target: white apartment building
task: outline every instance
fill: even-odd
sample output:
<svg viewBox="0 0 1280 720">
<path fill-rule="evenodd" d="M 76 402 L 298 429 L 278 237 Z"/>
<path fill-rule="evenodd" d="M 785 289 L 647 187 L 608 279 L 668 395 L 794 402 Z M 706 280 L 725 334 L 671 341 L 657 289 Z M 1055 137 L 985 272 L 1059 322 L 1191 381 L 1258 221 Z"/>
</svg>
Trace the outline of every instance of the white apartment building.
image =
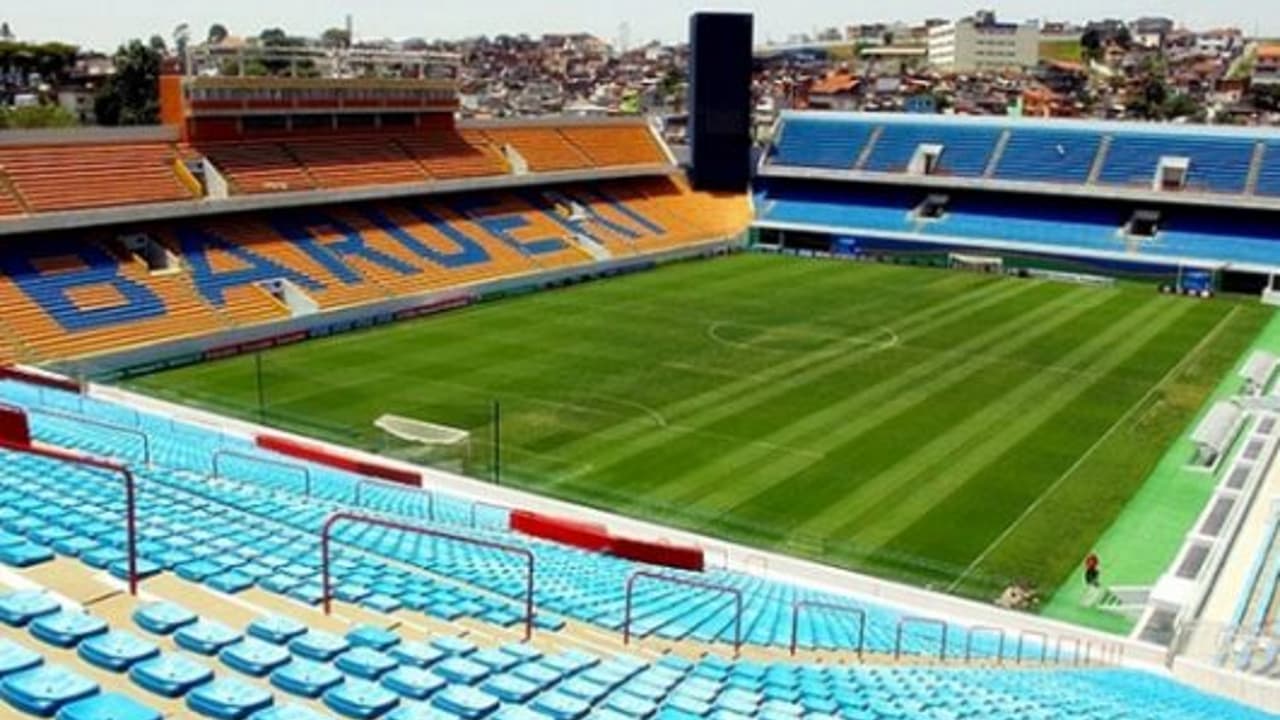
<svg viewBox="0 0 1280 720">
<path fill-rule="evenodd" d="M 1007 23 L 998 22 L 993 12 L 983 11 L 971 16 L 930 28 L 928 43 L 928 59 L 930 66 L 945 72 L 970 72 L 1033 67 L 1038 63 L 1041 35 L 1038 21 Z"/>
</svg>

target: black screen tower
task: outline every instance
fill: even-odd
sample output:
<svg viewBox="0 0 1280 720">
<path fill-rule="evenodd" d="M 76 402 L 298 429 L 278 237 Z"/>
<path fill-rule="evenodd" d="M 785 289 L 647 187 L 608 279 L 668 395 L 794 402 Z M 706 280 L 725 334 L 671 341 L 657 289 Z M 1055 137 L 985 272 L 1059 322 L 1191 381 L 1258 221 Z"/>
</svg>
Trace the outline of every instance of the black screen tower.
<svg viewBox="0 0 1280 720">
<path fill-rule="evenodd" d="M 740 13 L 698 12 L 690 17 L 690 101 L 691 175 L 695 189 L 717 191 L 746 191 L 750 178 L 750 130 L 753 15 Z"/>
</svg>

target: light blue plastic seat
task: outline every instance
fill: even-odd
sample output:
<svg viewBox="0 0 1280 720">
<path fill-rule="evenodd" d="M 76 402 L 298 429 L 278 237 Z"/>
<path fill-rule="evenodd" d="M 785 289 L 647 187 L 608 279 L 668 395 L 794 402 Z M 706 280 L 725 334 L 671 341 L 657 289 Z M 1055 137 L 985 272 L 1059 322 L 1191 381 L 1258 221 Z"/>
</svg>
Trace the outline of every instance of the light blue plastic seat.
<svg viewBox="0 0 1280 720">
<path fill-rule="evenodd" d="M 270 692 L 258 686 L 246 683 L 236 678 L 220 678 L 192 690 L 186 697 L 186 705 L 195 712 L 219 720 L 241 720 L 256 712 L 272 705 L 273 698 Z"/>
<path fill-rule="evenodd" d="M 291 655 L 284 647 L 254 638 L 248 638 L 224 648 L 219 654 L 219 659 L 233 669 L 255 677 L 262 677 L 290 661 Z"/>
<path fill-rule="evenodd" d="M 474 685 L 482 681 L 491 674 L 487 667 L 463 657 L 451 657 L 433 666 L 432 671 L 452 683 L 458 683 L 466 685 Z"/>
<path fill-rule="evenodd" d="M 442 636 L 431 639 L 430 644 L 434 647 L 450 655 L 457 656 L 466 656 L 476 651 L 475 644 L 465 639 L 452 636 Z"/>
<path fill-rule="evenodd" d="M 367 646 L 357 646 L 340 655 L 334 665 L 340 670 L 356 677 L 373 680 L 396 668 L 398 664 L 391 656 Z"/>
<path fill-rule="evenodd" d="M 159 648 L 154 644 L 130 632 L 122 630 L 113 630 L 101 635 L 89 638 L 78 645 L 77 654 L 86 661 L 96 666 L 115 672 L 123 672 L 138 662 L 159 656 Z"/>
<path fill-rule="evenodd" d="M 44 717 L 52 716 L 65 705 L 91 696 L 99 692 L 98 684 L 61 665 L 43 665 L 32 669 L 7 676 L 0 682 L 0 695 L 10 704 L 23 712 Z"/>
<path fill-rule="evenodd" d="M 373 682 L 356 679 L 351 679 L 325 692 L 323 696 L 324 704 L 341 715 L 358 720 L 364 720 L 381 716 L 399 704 L 399 697 L 394 693 Z"/>
<path fill-rule="evenodd" d="M 327 662 L 349 649 L 350 645 L 346 639 L 341 636 L 327 632 L 314 630 L 291 641 L 287 647 L 296 655 L 314 660 Z"/>
<path fill-rule="evenodd" d="M 445 710 L 467 720 L 472 720 L 485 717 L 494 712 L 499 706 L 498 700 L 481 691 L 474 688 L 462 686 L 451 686 L 433 696 L 431 703 L 435 707 Z"/>
<path fill-rule="evenodd" d="M 293 704 L 273 705 L 275 706 L 256 712 L 251 716 L 251 720 L 332 720 L 328 716 L 302 705 Z"/>
<path fill-rule="evenodd" d="M 61 609 L 59 604 L 48 594 L 41 590 L 17 590 L 0 595 L 0 621 L 10 626 L 21 627 L 26 625 L 32 620 L 36 618 L 57 613 Z"/>
<path fill-rule="evenodd" d="M 591 709 L 590 704 L 582 700 L 554 690 L 538 697 L 528 706 L 532 709 L 556 720 L 575 720 L 586 717 Z"/>
<path fill-rule="evenodd" d="M 510 674 L 503 674 L 491 677 L 485 681 L 481 687 L 483 691 L 505 703 L 525 703 L 541 690 L 537 684 Z"/>
<path fill-rule="evenodd" d="M 391 648 L 387 653 L 402 664 L 425 668 L 447 657 L 446 653 L 424 642 L 412 641 L 401 643 Z"/>
<path fill-rule="evenodd" d="M 117 693 L 103 693 L 67 704 L 58 712 L 57 720 L 161 720 L 161 713 L 125 695 Z"/>
<path fill-rule="evenodd" d="M 0 677 L 6 677 L 10 675 L 32 669 L 42 664 L 43 660 L 42 656 L 8 639 L 0 638 Z"/>
<path fill-rule="evenodd" d="M 387 630 L 370 625 L 360 625 L 347 633 L 345 637 L 352 646 L 359 647 L 366 647 L 381 651 L 386 651 L 400 643 L 400 637 L 394 633 Z"/>
<path fill-rule="evenodd" d="M 231 628 L 216 621 L 201 620 L 196 623 L 182 627 L 174 635 L 174 640 L 182 648 L 204 655 L 215 655 L 224 648 L 242 640 L 242 635 Z"/>
<path fill-rule="evenodd" d="M 163 601 L 143 604 L 132 615 L 134 622 L 145 630 L 156 634 L 167 635 L 183 627 L 196 623 L 198 619 L 196 615 L 185 608 L 170 602 Z"/>
<path fill-rule="evenodd" d="M 29 623 L 29 631 L 35 637 L 45 642 L 59 647 L 68 648 L 73 647 L 85 639 L 106 633 L 108 629 L 107 623 L 100 618 L 79 610 L 63 610 L 56 613 L 42 616 Z"/>
<path fill-rule="evenodd" d="M 52 560 L 55 556 L 53 551 L 48 547 L 29 542 L 23 542 L 18 544 L 0 548 L 0 563 L 17 568 L 26 568 Z"/>
<path fill-rule="evenodd" d="M 447 685 L 445 680 L 432 672 L 416 667 L 408 666 L 396 668 L 385 674 L 381 680 L 383 686 L 402 696 L 417 700 L 424 700 Z"/>
<path fill-rule="evenodd" d="M 168 653 L 136 664 L 129 671 L 129 678 L 142 687 L 154 693 L 167 697 L 180 697 L 192 689 L 213 679 L 213 671 L 182 653 Z"/>
<path fill-rule="evenodd" d="M 329 664 L 302 658 L 296 658 L 287 664 L 274 671 L 269 678 L 273 686 L 292 694 L 314 699 L 344 680 L 343 674 Z"/>
<path fill-rule="evenodd" d="M 307 627 L 295 619 L 277 614 L 255 619 L 247 628 L 247 635 L 269 642 L 282 645 L 307 633 Z"/>
</svg>

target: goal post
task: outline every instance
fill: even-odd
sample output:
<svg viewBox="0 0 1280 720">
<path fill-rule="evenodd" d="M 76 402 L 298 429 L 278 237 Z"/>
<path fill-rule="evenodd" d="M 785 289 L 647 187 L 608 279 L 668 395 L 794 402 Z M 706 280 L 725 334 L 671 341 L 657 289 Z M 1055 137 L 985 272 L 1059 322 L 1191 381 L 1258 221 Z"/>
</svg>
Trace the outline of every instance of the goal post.
<svg viewBox="0 0 1280 720">
<path fill-rule="evenodd" d="M 985 273 L 999 273 L 1003 271 L 1003 258 L 998 256 L 972 254 L 948 253 L 948 268 Z"/>
<path fill-rule="evenodd" d="M 384 414 L 376 419 L 373 424 L 391 438 L 400 441 L 399 447 L 385 447 L 389 450 L 395 449 L 394 454 L 416 462 L 456 465 L 458 469 L 464 468 L 471 455 L 471 431 L 455 427 L 392 414 Z"/>
</svg>

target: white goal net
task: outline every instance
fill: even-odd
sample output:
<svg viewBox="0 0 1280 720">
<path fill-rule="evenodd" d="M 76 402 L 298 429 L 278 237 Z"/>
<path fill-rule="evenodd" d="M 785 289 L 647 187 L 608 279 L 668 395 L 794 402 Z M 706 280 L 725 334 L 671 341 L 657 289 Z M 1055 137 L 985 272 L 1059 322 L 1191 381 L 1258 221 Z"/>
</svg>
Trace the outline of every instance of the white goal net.
<svg viewBox="0 0 1280 720">
<path fill-rule="evenodd" d="M 997 256 L 951 253 L 948 257 L 948 265 L 952 268 L 987 273 L 1000 273 L 1003 269 L 1003 259 Z"/>
<path fill-rule="evenodd" d="M 397 453 L 416 460 L 453 459 L 460 465 L 470 458 L 470 445 L 471 433 L 467 430 L 391 414 L 385 414 L 374 420 L 374 425 L 390 436 L 405 443 L 408 449 L 401 448 Z"/>
</svg>

